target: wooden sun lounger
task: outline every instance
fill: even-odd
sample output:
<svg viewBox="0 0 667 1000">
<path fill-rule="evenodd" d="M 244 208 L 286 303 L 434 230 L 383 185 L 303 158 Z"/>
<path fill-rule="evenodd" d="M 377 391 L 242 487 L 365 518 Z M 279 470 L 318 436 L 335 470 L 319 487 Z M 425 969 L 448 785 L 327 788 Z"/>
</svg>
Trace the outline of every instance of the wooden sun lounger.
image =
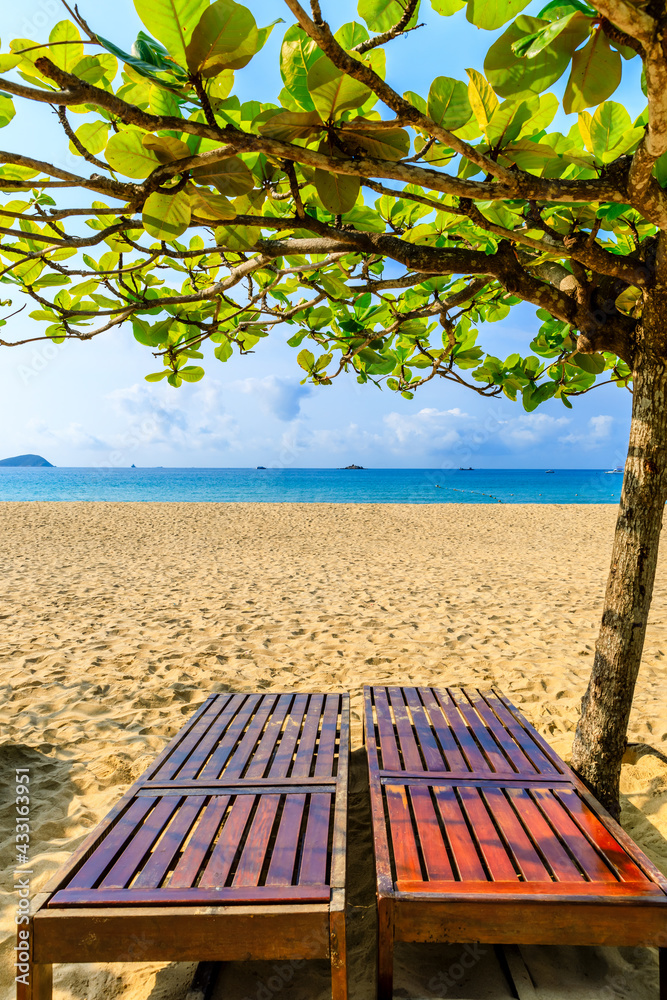
<svg viewBox="0 0 667 1000">
<path fill-rule="evenodd" d="M 338 694 L 222 694 L 210 696 L 35 900 L 30 929 L 30 984 L 18 986 L 18 1000 L 51 1000 L 52 963 L 153 961 L 214 962 L 230 960 L 330 958 L 334 1000 L 347 1000 L 347 973 L 344 913 L 345 895 L 346 810 L 349 745 L 349 698 Z"/>
<path fill-rule="evenodd" d="M 468 943 L 660 946 L 661 1000 L 667 1000 L 667 881 L 514 706 L 500 692 L 455 688 L 373 687 L 365 689 L 365 735 L 369 764 L 379 912 L 379 1000 L 391 1000 L 394 941 Z"/>
</svg>

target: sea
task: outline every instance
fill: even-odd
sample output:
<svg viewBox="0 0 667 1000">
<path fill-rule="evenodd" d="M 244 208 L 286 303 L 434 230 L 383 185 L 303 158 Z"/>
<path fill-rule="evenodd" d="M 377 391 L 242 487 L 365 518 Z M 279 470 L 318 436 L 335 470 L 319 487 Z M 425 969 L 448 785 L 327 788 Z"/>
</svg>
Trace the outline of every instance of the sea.
<svg viewBox="0 0 667 1000">
<path fill-rule="evenodd" d="M 623 478 L 622 473 L 611 473 L 605 470 L 447 469 L 317 469 L 276 468 L 256 469 L 232 468 L 30 468 L 0 467 L 0 501 L 70 501 L 336 503 L 404 503 L 609 504 L 618 504 Z"/>
</svg>

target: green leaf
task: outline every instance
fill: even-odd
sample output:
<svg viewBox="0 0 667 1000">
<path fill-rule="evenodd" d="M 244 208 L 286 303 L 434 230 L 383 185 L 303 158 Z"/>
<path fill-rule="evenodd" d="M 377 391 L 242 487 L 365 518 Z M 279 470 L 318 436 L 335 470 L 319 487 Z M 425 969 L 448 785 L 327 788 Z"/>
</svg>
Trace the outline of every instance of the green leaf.
<svg viewBox="0 0 667 1000">
<path fill-rule="evenodd" d="M 318 168 L 314 172 L 313 180 L 318 194 L 325 208 L 335 215 L 347 213 L 354 207 L 360 188 L 360 177 L 340 174 Z"/>
<path fill-rule="evenodd" d="M 96 154 L 102 151 L 106 147 L 109 128 L 108 122 L 99 119 L 98 121 L 85 123 L 78 128 L 75 133 L 77 137 L 86 150 L 92 154 Z M 71 140 L 69 146 L 71 151 L 76 155 L 81 155 L 76 149 Z"/>
<path fill-rule="evenodd" d="M 73 70 L 73 74 L 78 78 L 94 85 L 105 79 L 110 82 L 116 75 L 118 70 L 118 60 L 114 55 L 102 52 L 95 55 L 84 56 L 76 65 Z"/>
<path fill-rule="evenodd" d="M 6 126 L 15 117 L 15 109 L 12 100 L 8 97 L 0 93 L 0 128 Z"/>
<path fill-rule="evenodd" d="M 315 363 L 315 359 L 313 353 L 307 349 L 303 349 L 297 356 L 297 363 L 305 370 L 310 373 L 313 369 Z"/>
<path fill-rule="evenodd" d="M 198 218 L 210 220 L 231 220 L 237 215 L 236 209 L 226 197 L 220 194 L 214 194 L 207 189 L 189 185 L 187 189 L 190 196 L 192 214 Z"/>
<path fill-rule="evenodd" d="M 174 195 L 170 195 L 155 192 L 149 196 L 144 205 L 142 219 L 144 227 L 149 234 L 159 239 L 169 241 L 176 239 L 186 231 L 191 221 L 191 208 L 189 196 L 185 191 L 181 191 Z"/>
<path fill-rule="evenodd" d="M 307 75 L 309 70 L 314 63 L 322 54 L 314 41 L 310 39 L 299 25 L 293 25 L 286 32 L 282 44 L 280 56 L 280 71 L 285 87 L 300 108 L 306 111 L 313 111 L 315 107 L 309 93 L 307 83 Z"/>
<path fill-rule="evenodd" d="M 612 101 L 606 101 L 595 110 L 590 123 L 589 132 L 593 151 L 597 158 L 602 159 L 604 154 L 618 144 L 625 131 L 630 129 L 631 123 L 630 116 L 622 105 Z"/>
<path fill-rule="evenodd" d="M 56 23 L 49 36 L 49 58 L 60 68 L 67 72 L 71 73 L 76 65 L 83 58 L 84 52 L 80 34 L 77 28 L 71 21 L 65 20 Z"/>
<path fill-rule="evenodd" d="M 584 15 L 580 12 L 576 11 L 546 25 L 533 34 L 525 37 L 512 44 L 512 50 L 518 57 L 533 58 L 559 38 L 557 48 L 572 52 L 588 35 L 593 25 L 592 17 Z"/>
<path fill-rule="evenodd" d="M 492 30 L 499 28 L 527 6 L 529 0 L 468 0 L 467 15 L 467 20 L 481 28 Z"/>
<path fill-rule="evenodd" d="M 199 381 L 204 377 L 205 373 L 204 369 L 199 366 L 194 366 L 188 365 L 178 370 L 178 375 L 184 380 L 188 382 L 195 382 Z"/>
<path fill-rule="evenodd" d="M 398 0 L 359 0 L 358 7 L 359 14 L 372 32 L 384 32 L 394 26 L 404 14 L 404 5 Z M 415 12 L 410 21 L 410 25 L 417 20 L 419 5 L 418 3 Z"/>
<path fill-rule="evenodd" d="M 112 135 L 107 145 L 106 156 L 107 161 L 114 170 L 129 177 L 142 179 L 147 177 L 159 165 L 159 161 L 155 153 L 145 147 L 142 141 L 144 133 L 137 130 L 129 130 Z"/>
<path fill-rule="evenodd" d="M 410 137 L 404 129 L 392 129 L 368 132 L 354 130 L 346 131 L 343 134 L 346 145 L 350 144 L 376 158 L 386 160 L 398 160 L 407 155 L 410 149 Z"/>
<path fill-rule="evenodd" d="M 600 353 L 588 354 L 575 353 L 569 360 L 569 363 L 574 365 L 586 372 L 592 374 L 600 374 L 605 368 L 606 364 L 604 356 Z"/>
<path fill-rule="evenodd" d="M 371 93 L 370 89 L 355 79 L 340 72 L 327 57 L 323 56 L 312 65 L 307 76 L 307 86 L 314 105 L 323 120 L 327 121 L 340 115 L 344 110 L 359 107 L 367 100 Z"/>
<path fill-rule="evenodd" d="M 468 94 L 471 107 L 480 128 L 484 131 L 488 125 L 492 115 L 498 106 L 498 100 L 489 84 L 482 75 L 476 69 L 466 69 L 469 76 Z"/>
<path fill-rule="evenodd" d="M 192 177 L 204 184 L 211 184 L 217 188 L 220 194 L 230 197 L 243 195 L 254 188 L 254 181 L 252 175 L 243 161 L 238 156 L 231 156 L 209 166 L 195 168 L 192 172 Z"/>
<path fill-rule="evenodd" d="M 572 69 L 563 98 L 563 110 L 567 113 L 578 111 L 605 101 L 616 89 L 620 83 L 622 71 L 622 63 L 620 54 L 612 49 L 606 36 L 602 30 L 598 30 L 590 39 L 586 46 L 575 53 L 572 59 Z"/>
<path fill-rule="evenodd" d="M 214 355 L 219 361 L 224 362 L 228 360 L 233 355 L 233 348 L 231 342 L 225 338 L 221 342 L 219 346 L 215 348 Z"/>
<path fill-rule="evenodd" d="M 160 163 L 164 164 L 190 156 L 190 151 L 187 144 L 170 136 L 158 136 L 148 133 L 143 136 L 142 143 L 144 147 L 154 153 Z"/>
<path fill-rule="evenodd" d="M 429 116 L 440 126 L 450 131 L 460 128 L 469 121 L 473 113 L 468 94 L 468 88 L 465 83 L 445 76 L 441 76 L 434 79 L 429 91 L 427 108 Z"/>
<path fill-rule="evenodd" d="M 168 368 L 165 370 L 145 376 L 145 380 L 148 382 L 157 382 L 170 375 Z"/>
<path fill-rule="evenodd" d="M 253 249 L 256 242 L 259 236 L 259 231 L 254 228 L 243 226 L 218 226 L 215 232 L 216 241 L 219 246 L 238 252 L 246 252 Z"/>
<path fill-rule="evenodd" d="M 162 43 L 180 66 L 187 66 L 186 50 L 194 29 L 208 6 L 208 0 L 134 0 L 136 10 L 147 30 Z"/>
<path fill-rule="evenodd" d="M 20 63 L 22 58 L 20 55 L 15 55 L 11 53 L 0 54 L 0 73 L 5 73 L 12 69 Z"/>
<path fill-rule="evenodd" d="M 249 9 L 231 0 L 215 0 L 203 13 L 199 22 L 193 32 L 191 40 L 187 48 L 187 64 L 191 72 L 200 72 L 205 76 L 211 76 L 225 68 L 236 69 L 246 65 L 254 54 L 259 41 L 257 26 L 253 15 Z"/>
<path fill-rule="evenodd" d="M 450 16 L 465 7 L 468 0 L 431 0 L 431 6 L 436 12 L 444 16 Z"/>
<path fill-rule="evenodd" d="M 544 19 L 520 15 L 489 49 L 484 64 L 485 74 L 495 91 L 503 97 L 519 99 L 529 97 L 544 91 L 562 76 L 570 61 L 571 50 L 558 47 L 544 49 L 534 57 L 530 59 L 519 58 L 513 51 L 513 44 L 526 36 L 549 24 Z"/>
<path fill-rule="evenodd" d="M 319 132 L 323 127 L 321 118 L 316 111 L 301 112 L 280 111 L 272 113 L 270 118 L 259 125 L 258 132 L 270 138 L 291 142 L 297 139 L 306 138 Z"/>
</svg>

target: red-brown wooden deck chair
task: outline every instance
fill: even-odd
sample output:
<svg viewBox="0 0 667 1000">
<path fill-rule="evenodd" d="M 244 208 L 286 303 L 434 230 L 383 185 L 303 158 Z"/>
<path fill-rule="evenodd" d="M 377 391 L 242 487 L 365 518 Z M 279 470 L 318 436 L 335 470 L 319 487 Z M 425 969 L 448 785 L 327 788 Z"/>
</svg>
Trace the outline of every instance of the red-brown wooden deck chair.
<svg viewBox="0 0 667 1000">
<path fill-rule="evenodd" d="M 52 963 L 158 961 L 210 961 L 331 958 L 333 1000 L 347 1000 L 347 971 L 344 912 L 345 898 L 346 809 L 349 744 L 349 700 L 346 694 L 219 694 L 209 698 L 34 901 L 28 940 L 30 955 L 28 973 L 18 985 L 18 1000 L 51 1000 Z M 19 937 L 20 955 L 26 939 Z"/>
<path fill-rule="evenodd" d="M 373 687 L 365 689 L 365 735 L 369 764 L 379 912 L 379 997 L 384 1000 L 392 997 L 394 941 L 504 944 L 643 945 L 660 947 L 660 1000 L 667 1000 L 667 881 L 520 713 L 500 692 L 455 688 Z"/>
</svg>

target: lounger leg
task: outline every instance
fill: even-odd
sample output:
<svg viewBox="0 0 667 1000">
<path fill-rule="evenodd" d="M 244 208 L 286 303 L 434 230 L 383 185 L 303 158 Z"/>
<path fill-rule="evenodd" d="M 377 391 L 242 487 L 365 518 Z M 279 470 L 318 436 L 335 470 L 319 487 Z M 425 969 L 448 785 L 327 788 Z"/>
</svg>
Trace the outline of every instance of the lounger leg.
<svg viewBox="0 0 667 1000">
<path fill-rule="evenodd" d="M 667 947 L 661 947 L 658 949 L 659 955 L 659 1000 L 667 1000 Z"/>
<path fill-rule="evenodd" d="M 332 1000 L 348 1000 L 348 978 L 344 890 L 333 890 L 330 908 L 330 953 L 332 988 Z"/>
<path fill-rule="evenodd" d="M 378 1000 L 392 1000 L 393 992 L 393 962 L 394 940 L 394 923 L 393 900 L 379 896 L 378 901 Z"/>
<path fill-rule="evenodd" d="M 17 1000 L 52 1000 L 52 965 L 35 964 L 31 962 L 29 971 L 27 977 L 27 982 L 17 982 Z"/>
</svg>

